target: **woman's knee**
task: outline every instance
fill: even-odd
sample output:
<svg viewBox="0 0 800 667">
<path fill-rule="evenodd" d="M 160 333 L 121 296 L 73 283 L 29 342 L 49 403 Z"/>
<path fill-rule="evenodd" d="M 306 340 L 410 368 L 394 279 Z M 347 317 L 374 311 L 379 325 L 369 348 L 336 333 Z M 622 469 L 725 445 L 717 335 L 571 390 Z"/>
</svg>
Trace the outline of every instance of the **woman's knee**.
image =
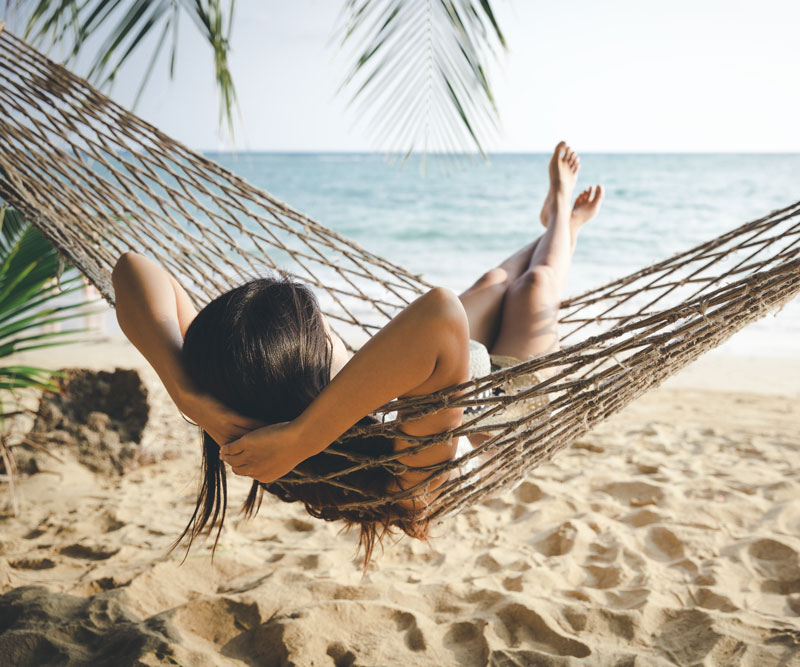
<svg viewBox="0 0 800 667">
<path fill-rule="evenodd" d="M 508 280 L 508 274 L 503 268 L 493 268 L 482 275 L 473 285 L 470 289 L 483 289 L 499 285 L 507 286 Z"/>
<path fill-rule="evenodd" d="M 554 270 L 550 266 L 544 265 L 538 265 L 527 270 L 520 275 L 514 283 L 514 287 L 515 291 L 520 291 L 539 294 L 552 292 L 556 285 L 556 278 Z"/>
</svg>

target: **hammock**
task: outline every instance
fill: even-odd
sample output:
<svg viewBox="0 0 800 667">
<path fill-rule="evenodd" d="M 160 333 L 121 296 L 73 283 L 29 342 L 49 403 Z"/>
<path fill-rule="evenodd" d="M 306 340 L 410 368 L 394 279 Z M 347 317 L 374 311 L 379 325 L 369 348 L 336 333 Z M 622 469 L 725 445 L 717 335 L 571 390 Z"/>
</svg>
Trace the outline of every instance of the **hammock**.
<svg viewBox="0 0 800 667">
<path fill-rule="evenodd" d="M 430 286 L 420 277 L 358 246 L 160 132 L 2 29 L 0 23 L 0 198 L 23 213 L 100 291 L 111 306 L 115 301 L 109 273 L 120 254 L 129 250 L 146 253 L 174 273 L 199 308 L 220 293 L 270 270 L 280 269 L 314 288 L 334 329 L 347 344 L 370 335 Z M 640 271 L 562 302 L 560 314 L 561 350 L 427 396 L 392 402 L 376 413 L 381 424 L 350 430 L 339 442 L 359 433 L 398 435 L 397 408 L 428 414 L 444 406 L 483 407 L 476 417 L 466 414 L 461 427 L 447 434 L 418 439 L 420 444 L 399 454 L 371 457 L 344 452 L 334 444 L 327 450 L 349 458 L 347 469 L 319 477 L 292 474 L 279 481 L 286 485 L 324 481 L 359 494 L 348 506 L 356 509 L 384 504 L 419 494 L 426 482 L 401 492 L 375 497 L 342 481 L 351 471 L 380 466 L 398 473 L 406 468 L 396 460 L 456 435 L 484 432 L 490 422 L 492 437 L 462 458 L 419 469 L 434 473 L 455 470 L 428 509 L 430 519 L 442 517 L 510 486 L 560 449 L 752 321 L 789 301 L 800 291 L 800 201 Z M 531 385 L 524 381 L 533 372 L 546 371 L 547 380 Z M 516 386 L 503 394 L 490 390 Z M 477 465 L 463 465 L 477 456 Z"/>
</svg>

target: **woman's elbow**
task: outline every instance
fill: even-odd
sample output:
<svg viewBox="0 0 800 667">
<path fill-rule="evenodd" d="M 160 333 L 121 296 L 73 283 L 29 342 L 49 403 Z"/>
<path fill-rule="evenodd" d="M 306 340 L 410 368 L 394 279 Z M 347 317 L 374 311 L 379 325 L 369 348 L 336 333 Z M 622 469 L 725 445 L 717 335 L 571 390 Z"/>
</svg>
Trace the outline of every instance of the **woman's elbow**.
<svg viewBox="0 0 800 667">
<path fill-rule="evenodd" d="M 113 267 L 111 277 L 115 292 L 119 291 L 121 287 L 124 289 L 125 285 L 142 279 L 142 277 L 149 274 L 152 270 L 152 262 L 145 256 L 132 251 L 126 251 L 120 255 Z"/>
<path fill-rule="evenodd" d="M 130 270 L 136 260 L 136 258 L 141 256 L 132 251 L 128 251 L 121 254 L 114 265 L 112 272 L 112 282 L 118 281 L 120 277 Z"/>
</svg>

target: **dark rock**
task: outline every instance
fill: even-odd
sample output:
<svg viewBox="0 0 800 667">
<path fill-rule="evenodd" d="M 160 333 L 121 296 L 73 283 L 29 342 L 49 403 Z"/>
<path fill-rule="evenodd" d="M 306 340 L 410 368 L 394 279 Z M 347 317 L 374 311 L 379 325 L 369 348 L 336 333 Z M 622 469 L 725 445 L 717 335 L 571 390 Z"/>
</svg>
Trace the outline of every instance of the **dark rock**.
<svg viewBox="0 0 800 667">
<path fill-rule="evenodd" d="M 148 391 L 136 370 L 117 369 L 113 372 L 78 369 L 63 369 L 64 376 L 59 383 L 62 390 L 58 393 L 43 393 L 36 420 L 31 430 L 31 438 L 47 447 L 55 445 L 73 450 L 82 464 L 97 472 L 122 474 L 135 462 L 137 449 L 149 417 Z"/>
</svg>

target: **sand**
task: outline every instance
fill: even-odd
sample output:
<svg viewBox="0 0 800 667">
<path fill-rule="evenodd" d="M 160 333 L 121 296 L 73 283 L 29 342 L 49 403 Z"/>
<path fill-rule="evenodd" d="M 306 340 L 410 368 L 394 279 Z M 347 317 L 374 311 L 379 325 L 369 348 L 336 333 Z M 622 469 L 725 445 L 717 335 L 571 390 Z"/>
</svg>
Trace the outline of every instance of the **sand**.
<svg viewBox="0 0 800 667">
<path fill-rule="evenodd" d="M 94 473 L 67 456 L 41 464 L 44 471 L 18 480 L 20 514 L 14 518 L 6 506 L 0 524 L 0 660 L 1 664 L 370 665 L 800 665 L 800 363 L 783 360 L 762 361 L 712 356 L 643 398 L 540 468 L 514 491 L 471 508 L 438 527 L 429 545 L 406 538 L 387 546 L 363 579 L 353 536 L 341 533 L 339 526 L 311 519 L 300 507 L 267 500 L 255 520 L 243 521 L 236 512 L 249 484 L 244 478 L 230 479 L 231 512 L 212 565 L 209 543 L 198 544 L 182 564 L 183 551 L 166 552 L 192 513 L 198 476 L 198 434 L 178 416 L 150 369 L 141 370 L 151 396 L 151 418 L 143 447 L 172 455 L 119 476 Z M 53 365 L 143 368 L 143 359 L 125 342 L 40 352 L 36 360 Z"/>
</svg>

